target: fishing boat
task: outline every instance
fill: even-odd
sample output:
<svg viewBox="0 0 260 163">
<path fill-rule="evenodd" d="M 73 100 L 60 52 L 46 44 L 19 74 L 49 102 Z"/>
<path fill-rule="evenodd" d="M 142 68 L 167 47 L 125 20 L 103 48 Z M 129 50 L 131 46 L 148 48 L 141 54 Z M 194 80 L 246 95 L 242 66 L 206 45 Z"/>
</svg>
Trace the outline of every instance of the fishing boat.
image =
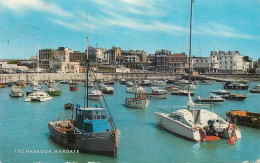
<svg viewBox="0 0 260 163">
<path fill-rule="evenodd" d="M 152 91 L 151 93 L 148 93 L 148 97 L 150 98 L 165 99 L 168 97 L 168 92 L 165 90 L 160 89 L 157 87 L 153 88 L 152 89 L 151 87 Z"/>
<path fill-rule="evenodd" d="M 146 93 L 146 90 L 142 87 L 130 87 L 132 88 L 127 88 L 126 91 L 128 93 L 138 93 L 136 92 L 142 93 Z"/>
<path fill-rule="evenodd" d="M 106 86 L 102 89 L 101 89 L 104 95 L 105 94 L 114 94 L 114 89 L 115 88 Z"/>
<path fill-rule="evenodd" d="M 51 88 L 47 88 L 46 94 L 47 93 L 52 96 L 61 96 L 62 92 L 59 88 L 55 87 L 49 87 Z"/>
<path fill-rule="evenodd" d="M 35 101 L 42 102 L 47 101 L 52 99 L 52 98 L 48 93 L 44 92 L 34 92 L 30 94 L 25 98 L 26 103 L 27 102 Z"/>
<path fill-rule="evenodd" d="M 151 82 L 151 85 L 154 86 L 162 86 L 166 85 L 166 82 L 165 81 L 161 81 L 155 80 Z"/>
<path fill-rule="evenodd" d="M 226 100 L 224 99 L 220 96 L 216 95 L 210 95 L 210 97 L 206 98 L 202 98 L 199 96 L 198 95 L 196 99 L 194 99 L 195 104 L 196 103 L 209 104 L 221 104 Z"/>
<path fill-rule="evenodd" d="M 222 90 L 218 90 L 216 91 L 211 91 L 211 93 L 214 93 L 218 95 L 229 95 L 230 93 L 230 91 Z"/>
<path fill-rule="evenodd" d="M 64 146 L 69 149 L 78 150 L 81 152 L 85 152 L 92 153 L 108 155 L 116 157 L 117 155 L 117 148 L 119 141 L 119 136 L 120 134 L 116 127 L 112 117 L 108 108 L 104 108 L 96 106 L 94 107 L 89 107 L 88 102 L 88 87 L 87 85 L 84 98 L 84 107 L 80 107 L 79 103 L 76 106 L 76 117 L 74 121 L 73 114 L 74 112 L 72 108 L 72 116 L 70 120 L 67 115 L 67 120 L 62 120 L 52 121 L 48 123 L 48 127 L 50 132 L 50 137 L 56 142 Z M 87 52 L 87 60 L 86 65 L 87 69 L 85 72 L 85 84 L 88 80 L 89 67 L 88 56 L 88 49 Z M 88 44 L 87 48 L 89 48 L 89 40 Z"/>
<path fill-rule="evenodd" d="M 70 91 L 77 91 L 78 89 L 78 84 L 74 82 L 73 82 L 68 85 L 70 85 L 69 89 L 70 87 Z"/>
<path fill-rule="evenodd" d="M 20 97 L 24 96 L 23 90 L 22 90 L 21 86 L 13 86 L 10 94 L 11 97 Z"/>
<path fill-rule="evenodd" d="M 64 105 L 64 109 L 73 109 L 74 105 L 71 103 L 67 103 Z"/>
<path fill-rule="evenodd" d="M 204 107 L 208 107 L 213 105 L 199 104 L 193 104 L 190 93 L 190 89 L 188 89 L 188 97 L 187 106 L 177 106 L 179 107 L 170 106 L 165 108 L 176 108 L 176 111 L 169 112 L 169 111 L 160 112 L 163 111 L 160 107 L 159 109 L 162 111 L 155 112 L 155 116 L 157 123 L 157 125 L 187 139 L 200 142 L 201 141 L 208 141 L 219 140 L 221 136 L 225 138 L 240 139 L 241 137 L 241 131 L 236 125 L 226 121 L 213 111 L 213 108 L 209 109 L 204 109 Z M 190 86 L 191 80 L 191 38 L 192 24 L 192 14 L 193 0 L 191 0 L 191 5 L 190 28 L 190 35 L 189 58 L 189 78 L 188 83 Z"/>
<path fill-rule="evenodd" d="M 195 93 L 194 92 L 190 92 L 187 90 L 176 90 L 178 91 L 173 91 L 172 90 L 171 95 L 177 95 L 184 96 L 188 96 L 190 93 L 190 96 L 194 96 Z"/>
<path fill-rule="evenodd" d="M 143 80 L 140 85 L 143 86 L 150 86 L 151 85 L 151 81 L 149 80 Z"/>
<path fill-rule="evenodd" d="M 122 84 L 126 84 L 126 79 L 123 78 L 119 80 L 119 83 Z"/>
<path fill-rule="evenodd" d="M 240 110 L 232 110 L 227 112 L 226 111 L 226 116 L 232 121 L 230 122 L 236 123 L 242 126 L 244 126 L 256 128 L 260 129 L 260 113 L 251 112 Z"/>
<path fill-rule="evenodd" d="M 126 83 L 126 86 L 129 87 L 133 87 L 133 82 L 130 82 L 130 81 Z"/>
<path fill-rule="evenodd" d="M 253 87 L 250 91 L 250 93 L 260 93 L 260 85 L 257 85 Z"/>
<path fill-rule="evenodd" d="M 125 105 L 128 107 L 139 109 L 146 109 L 149 105 L 150 101 L 147 96 L 146 94 L 142 93 L 137 93 L 136 92 L 135 97 L 126 98 L 125 101 Z"/>
</svg>

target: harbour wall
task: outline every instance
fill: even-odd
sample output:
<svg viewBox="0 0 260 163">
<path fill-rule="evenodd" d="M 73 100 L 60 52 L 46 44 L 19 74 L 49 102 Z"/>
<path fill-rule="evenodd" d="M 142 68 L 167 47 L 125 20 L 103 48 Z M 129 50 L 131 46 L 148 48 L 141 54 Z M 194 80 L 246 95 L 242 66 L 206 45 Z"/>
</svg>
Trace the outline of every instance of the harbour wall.
<svg viewBox="0 0 260 163">
<path fill-rule="evenodd" d="M 56 81 L 65 80 L 82 81 L 86 78 L 84 73 L 23 73 L 19 74 L 0 74 L 0 83 L 12 82 L 16 82 L 19 80 L 24 80 L 28 82 L 35 80 L 42 81 L 54 80 Z M 127 80 L 138 80 L 139 76 L 141 80 L 148 79 L 148 80 L 163 79 L 171 79 L 178 80 L 182 78 L 183 74 L 160 73 L 157 72 L 153 73 L 139 73 L 141 74 L 135 73 L 98 73 L 90 74 L 90 79 L 106 79 L 119 80 L 123 78 Z M 194 80 L 201 80 L 210 79 L 218 81 L 235 81 L 236 79 L 236 75 L 234 74 L 204 74 L 202 75 L 192 76 L 193 81 Z M 237 76 L 238 80 L 256 81 L 260 81 L 260 74 L 238 74 Z M 188 79 L 188 75 L 187 74 L 183 77 L 187 79 Z"/>
<path fill-rule="evenodd" d="M 57 81 L 65 80 L 82 81 L 86 78 L 84 73 L 28 73 L 24 74 L 20 73 L 22 74 L 0 74 L 0 83 L 12 82 L 16 82 L 19 80 L 24 80 L 28 82 L 35 80 L 42 81 L 54 80 Z M 95 74 L 90 74 L 90 79 L 98 79 L 98 80 L 102 79 L 106 79 L 119 80 L 123 78 L 127 80 L 138 80 L 139 76 L 141 80 L 147 79 L 151 80 L 158 79 L 173 79 L 177 80 L 182 78 L 182 74 L 178 74 L 160 73 L 139 73 L 141 74 L 135 73 L 93 73 Z"/>
</svg>

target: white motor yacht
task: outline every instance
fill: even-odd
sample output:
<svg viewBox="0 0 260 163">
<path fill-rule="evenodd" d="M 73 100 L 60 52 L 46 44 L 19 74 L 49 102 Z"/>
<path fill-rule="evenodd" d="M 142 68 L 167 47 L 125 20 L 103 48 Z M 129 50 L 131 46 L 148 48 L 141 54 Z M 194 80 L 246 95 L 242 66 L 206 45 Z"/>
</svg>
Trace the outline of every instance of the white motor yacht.
<svg viewBox="0 0 260 163">
<path fill-rule="evenodd" d="M 142 86 L 150 86 L 151 85 L 151 81 L 149 80 L 143 80 L 141 83 Z"/>
<path fill-rule="evenodd" d="M 92 100 L 101 100 L 103 96 L 102 92 L 99 90 L 95 90 L 97 89 L 90 91 L 88 95 L 88 98 Z"/>
<path fill-rule="evenodd" d="M 130 81 L 126 83 L 126 86 L 131 87 L 133 87 L 133 82 L 130 82 Z"/>
<path fill-rule="evenodd" d="M 30 94 L 29 93 L 28 97 L 25 98 L 25 100 L 26 102 L 35 101 L 43 102 L 46 101 L 53 99 L 52 98 L 48 93 L 44 92 L 34 92 Z"/>
<path fill-rule="evenodd" d="M 221 104 L 226 100 L 224 99 L 220 96 L 216 95 L 210 95 L 210 97 L 206 98 L 202 98 L 199 96 L 198 95 L 196 99 L 194 99 L 195 104 L 196 103 L 200 103 L 209 104 Z"/>
<path fill-rule="evenodd" d="M 166 85 L 166 82 L 165 81 L 161 81 L 155 80 L 151 82 L 151 85 L 154 86 L 162 86 Z"/>
</svg>

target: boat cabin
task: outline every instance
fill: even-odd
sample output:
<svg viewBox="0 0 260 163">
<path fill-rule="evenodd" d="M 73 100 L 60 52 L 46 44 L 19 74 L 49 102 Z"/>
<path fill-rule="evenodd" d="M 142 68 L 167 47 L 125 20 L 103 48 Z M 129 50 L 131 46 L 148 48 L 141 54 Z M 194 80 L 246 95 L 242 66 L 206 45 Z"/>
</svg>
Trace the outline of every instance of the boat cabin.
<svg viewBox="0 0 260 163">
<path fill-rule="evenodd" d="M 107 119 L 107 113 L 106 109 L 102 108 L 77 108 L 76 111 L 76 127 L 86 132 L 87 133 L 91 133 L 102 132 L 111 131 L 111 127 L 109 122 Z"/>
</svg>

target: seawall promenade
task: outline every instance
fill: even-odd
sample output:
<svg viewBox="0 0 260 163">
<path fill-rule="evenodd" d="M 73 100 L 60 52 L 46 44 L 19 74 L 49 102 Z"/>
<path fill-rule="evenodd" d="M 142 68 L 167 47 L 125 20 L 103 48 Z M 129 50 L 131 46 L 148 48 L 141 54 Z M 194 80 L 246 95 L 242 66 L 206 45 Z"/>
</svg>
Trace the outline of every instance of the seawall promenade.
<svg viewBox="0 0 260 163">
<path fill-rule="evenodd" d="M 24 80 L 28 82 L 35 80 L 42 81 L 54 80 L 56 81 L 65 80 L 82 81 L 86 78 L 85 77 L 84 73 L 23 73 L 19 74 L 0 74 L 0 83 L 12 82 L 16 82 L 19 80 Z M 183 75 L 182 74 L 160 73 L 156 72 L 154 73 L 140 73 L 140 75 L 137 73 L 100 73 L 90 74 L 90 79 L 94 79 L 94 78 L 106 80 L 106 79 L 119 80 L 124 77 L 127 80 L 138 80 L 139 75 L 141 80 L 147 79 L 151 80 L 160 79 L 173 79 L 177 80 L 181 79 Z M 235 81 L 236 79 L 236 75 L 232 74 L 202 74 L 204 75 L 192 76 L 193 79 L 198 80 L 210 79 L 218 81 Z M 260 74 L 241 74 L 237 75 L 238 80 L 256 81 L 260 81 Z M 187 73 L 184 78 L 188 78 Z"/>
</svg>

